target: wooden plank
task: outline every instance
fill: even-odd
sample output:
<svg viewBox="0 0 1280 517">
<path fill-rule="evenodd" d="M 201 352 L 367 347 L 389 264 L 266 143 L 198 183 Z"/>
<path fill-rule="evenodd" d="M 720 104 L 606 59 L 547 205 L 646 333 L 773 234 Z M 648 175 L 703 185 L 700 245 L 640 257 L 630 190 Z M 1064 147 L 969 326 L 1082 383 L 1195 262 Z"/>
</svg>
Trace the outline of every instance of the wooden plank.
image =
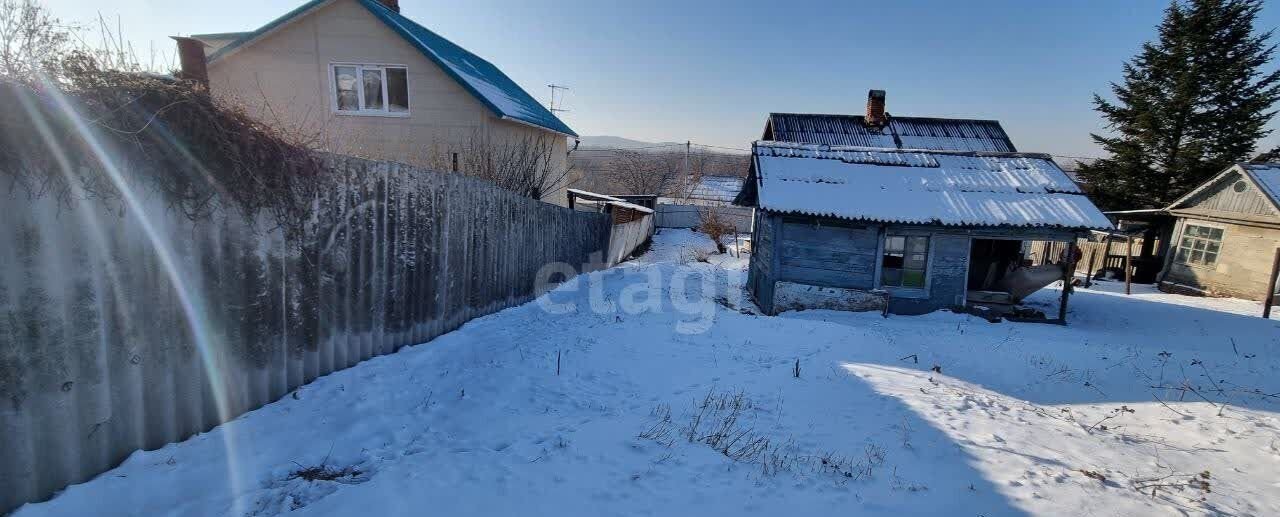
<svg viewBox="0 0 1280 517">
<path fill-rule="evenodd" d="M 1125 295 L 1131 295 L 1132 275 L 1132 263 L 1133 242 L 1131 236 L 1126 235 L 1126 254 L 1124 258 L 1125 280 Z"/>
<path fill-rule="evenodd" d="M 861 274 L 857 274 L 847 271 L 841 271 L 793 266 L 783 266 L 776 279 L 817 286 L 868 289 L 872 287 L 873 276 L 870 271 Z"/>
<path fill-rule="evenodd" d="M 803 246 L 784 241 L 778 250 L 782 253 L 781 261 L 782 265 L 795 265 L 834 270 L 848 270 L 860 268 L 865 265 L 868 269 L 874 265 L 875 261 L 874 248 L 869 249 L 850 251 L 838 250 L 827 248 Z"/>
<path fill-rule="evenodd" d="M 876 229 L 870 228 L 815 227 L 813 225 L 788 223 L 782 225 L 782 241 L 793 242 L 799 244 L 814 244 L 839 250 L 864 250 L 876 242 Z"/>
<path fill-rule="evenodd" d="M 1058 317 L 1058 321 L 1065 324 L 1069 297 L 1072 289 L 1070 273 L 1074 270 L 1074 264 L 1063 263 L 1063 278 L 1064 284 L 1062 290 Z M 1074 262 L 1074 251 L 1069 248 L 1067 253 L 1064 254 L 1066 262 Z M 1074 243 L 1069 245 L 1074 249 Z"/>
<path fill-rule="evenodd" d="M 1086 272 L 1085 288 L 1091 287 L 1096 265 L 1095 258 L 1096 252 L 1096 248 L 1090 249 L 1088 264 L 1088 268 Z"/>
<path fill-rule="evenodd" d="M 1265 299 L 1264 304 L 1263 318 L 1269 318 L 1274 301 L 1277 287 L 1277 281 L 1280 276 L 1280 248 L 1276 248 L 1273 263 Z"/>
</svg>

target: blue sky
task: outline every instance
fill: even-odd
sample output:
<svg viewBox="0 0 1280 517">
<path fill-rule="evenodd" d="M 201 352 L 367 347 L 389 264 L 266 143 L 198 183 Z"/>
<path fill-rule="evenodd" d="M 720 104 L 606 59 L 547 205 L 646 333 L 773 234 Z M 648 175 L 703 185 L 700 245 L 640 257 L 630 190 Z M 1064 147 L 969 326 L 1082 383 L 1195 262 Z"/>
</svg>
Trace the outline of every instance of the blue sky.
<svg viewBox="0 0 1280 517">
<path fill-rule="evenodd" d="M 1067 155 L 1099 156 L 1087 134 L 1103 127 L 1090 102 L 1092 92 L 1106 92 L 1108 81 L 1119 79 L 1121 64 L 1152 36 L 1167 2 L 1160 0 L 1049 2 L 1011 1 L 741 2 L 568 0 L 539 2 L 480 0 L 464 2 L 401 0 L 403 13 L 494 63 L 545 104 L 551 83 L 569 85 L 563 119 L 582 135 L 614 135 L 649 141 L 684 141 L 742 148 L 759 136 L 766 114 L 772 111 L 839 113 L 862 113 L 868 88 L 886 89 L 889 113 L 900 115 L 988 118 L 1000 120 L 1020 150 Z M 173 52 L 167 35 L 250 30 L 301 4 L 303 0 L 224 0 L 195 2 L 166 0 L 42 0 L 56 14 L 67 20 L 89 21 L 101 13 L 114 21 L 117 15 L 127 37 L 145 51 L 151 41 L 167 55 Z M 1280 6 L 1268 6 L 1258 23 L 1263 30 L 1280 27 Z M 1259 148 L 1280 144 L 1280 133 L 1267 137 Z"/>
</svg>

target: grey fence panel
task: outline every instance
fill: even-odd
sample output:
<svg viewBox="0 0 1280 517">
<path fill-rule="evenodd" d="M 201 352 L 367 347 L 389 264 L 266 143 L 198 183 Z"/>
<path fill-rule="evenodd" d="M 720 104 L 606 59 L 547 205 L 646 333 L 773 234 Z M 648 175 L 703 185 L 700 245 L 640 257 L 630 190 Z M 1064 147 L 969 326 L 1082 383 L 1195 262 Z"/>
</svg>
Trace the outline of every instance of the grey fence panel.
<svg viewBox="0 0 1280 517">
<path fill-rule="evenodd" d="M 712 207 L 696 205 L 674 204 L 659 204 L 655 213 L 656 217 L 656 226 L 660 228 L 695 228 L 699 226 L 701 221 L 701 210 L 715 210 L 723 217 L 733 222 L 739 233 L 750 233 L 752 228 L 753 214 L 753 209 L 749 207 L 731 206 L 718 206 Z"/>
<path fill-rule="evenodd" d="M 654 232 L 654 215 L 645 215 L 639 219 L 625 223 L 617 224 L 612 227 L 607 258 L 609 265 L 617 264 L 629 256 L 642 244 L 650 239 Z"/>
<path fill-rule="evenodd" d="M 231 209 L 193 220 L 175 211 L 162 193 L 135 186 L 136 203 L 113 203 L 81 194 L 69 200 L 8 190 L 0 198 L 0 394 L 0 513 L 106 471 L 137 449 L 153 449 L 210 428 L 278 398 L 317 377 L 453 330 L 468 320 L 532 299 L 537 271 L 548 262 L 601 266 L 603 254 L 612 252 L 610 218 L 530 200 L 469 177 L 356 159 L 330 158 L 334 184 L 315 200 L 313 218 L 298 235 L 287 235 L 265 216 L 250 219 Z M 635 239 L 628 233 L 616 244 L 622 249 Z"/>
</svg>

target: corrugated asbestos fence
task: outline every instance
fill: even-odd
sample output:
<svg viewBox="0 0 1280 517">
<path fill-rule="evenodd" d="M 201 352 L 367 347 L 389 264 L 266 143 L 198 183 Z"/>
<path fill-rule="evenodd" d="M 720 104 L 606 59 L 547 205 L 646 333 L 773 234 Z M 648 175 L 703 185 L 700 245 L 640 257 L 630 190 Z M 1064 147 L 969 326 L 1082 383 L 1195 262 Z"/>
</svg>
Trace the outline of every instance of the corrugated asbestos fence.
<svg viewBox="0 0 1280 517">
<path fill-rule="evenodd" d="M 607 257 L 609 264 L 616 264 L 624 260 L 642 244 L 650 239 L 654 232 L 654 217 L 649 213 L 641 217 L 624 223 L 616 224 L 612 227 Z"/>
<path fill-rule="evenodd" d="M 751 234 L 753 215 L 753 209 L 749 207 L 731 206 L 705 206 L 686 204 L 665 204 L 659 203 L 656 212 L 657 217 L 656 226 L 660 228 L 697 228 L 701 223 L 701 210 L 717 210 L 722 217 L 733 222 L 739 233 Z"/>
<path fill-rule="evenodd" d="M 252 222 L 232 209 L 196 221 L 169 208 L 169 201 L 156 191 L 137 192 L 140 206 L 120 206 L 92 198 L 57 199 L 8 191 L 0 197 L 0 409 L 0 514 L 24 502 L 43 500 L 70 483 L 81 482 L 116 465 L 135 449 L 153 449 L 189 436 L 272 401 L 315 378 L 458 328 L 466 321 L 532 299 L 540 267 L 551 262 L 565 262 L 582 271 L 599 268 L 627 255 L 651 233 L 652 215 L 614 228 L 605 214 L 578 212 L 525 198 L 467 177 L 357 159 L 329 158 L 336 185 L 322 194 L 301 236 L 289 237 L 263 216 Z"/>
</svg>

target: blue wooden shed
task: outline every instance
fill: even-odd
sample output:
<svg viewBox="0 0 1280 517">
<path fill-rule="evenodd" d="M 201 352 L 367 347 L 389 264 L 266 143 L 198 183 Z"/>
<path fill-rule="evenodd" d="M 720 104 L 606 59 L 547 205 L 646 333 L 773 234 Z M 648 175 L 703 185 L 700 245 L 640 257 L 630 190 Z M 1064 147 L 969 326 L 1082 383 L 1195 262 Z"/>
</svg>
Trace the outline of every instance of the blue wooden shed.
<svg viewBox="0 0 1280 517">
<path fill-rule="evenodd" d="M 746 185 L 736 203 L 757 208 L 748 287 L 760 307 L 769 313 L 808 308 L 886 311 L 903 315 L 976 305 L 1009 309 L 1027 294 L 1069 274 L 1066 264 L 1033 267 L 1023 259 L 1026 241 L 1072 242 L 1090 229 L 1108 229 L 1113 225 L 1047 155 L 1010 152 L 883 148 L 760 141 L 753 143 L 752 162 Z"/>
</svg>

